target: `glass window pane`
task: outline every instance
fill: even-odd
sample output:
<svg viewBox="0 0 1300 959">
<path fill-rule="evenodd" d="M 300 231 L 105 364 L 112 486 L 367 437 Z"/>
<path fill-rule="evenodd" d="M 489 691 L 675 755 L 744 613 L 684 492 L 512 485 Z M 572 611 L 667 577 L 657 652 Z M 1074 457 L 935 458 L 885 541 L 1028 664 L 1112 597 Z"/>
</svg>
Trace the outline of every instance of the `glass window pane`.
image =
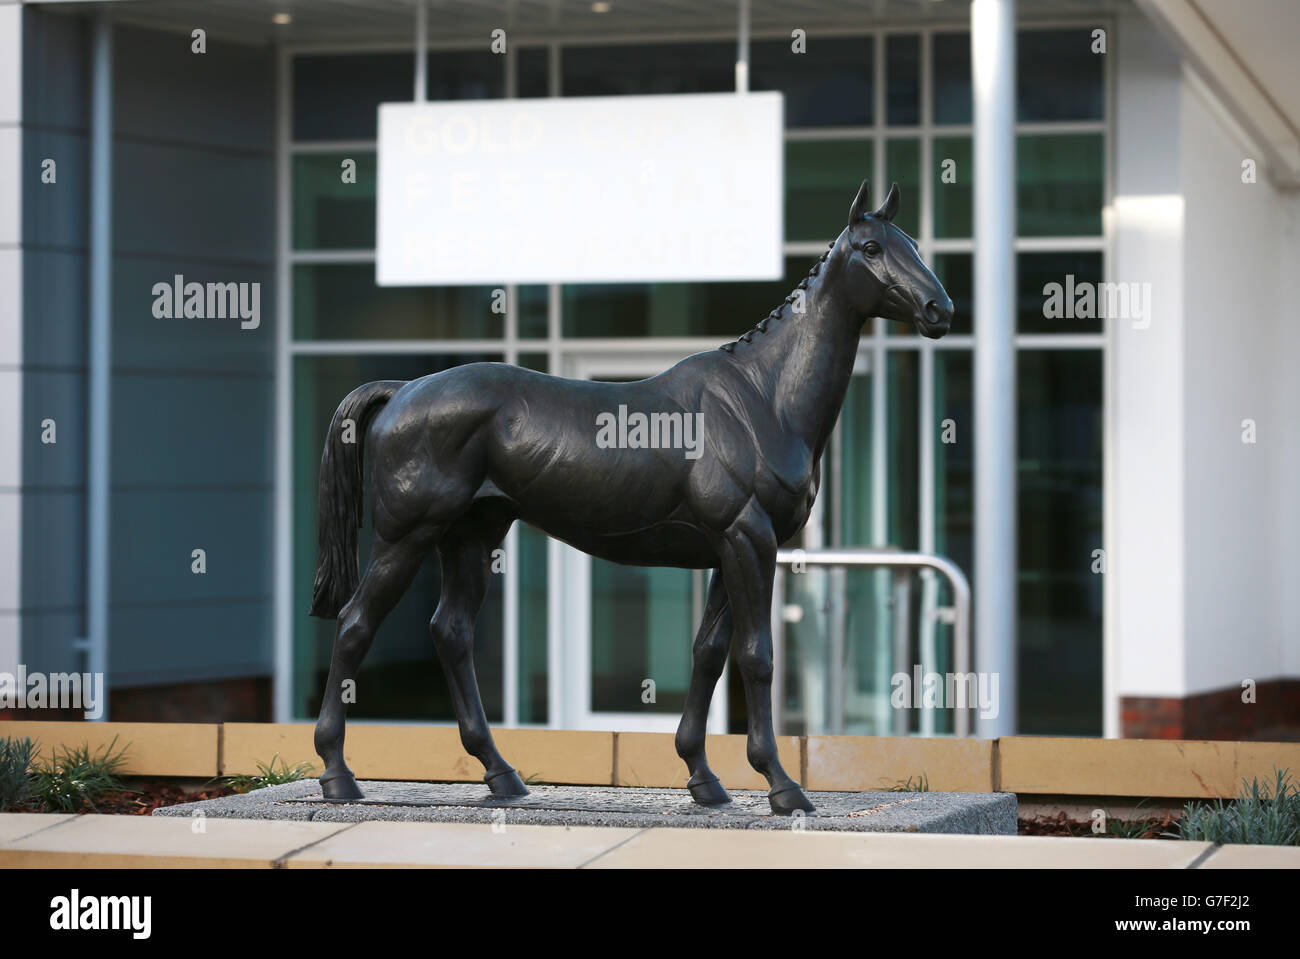
<svg viewBox="0 0 1300 959">
<path fill-rule="evenodd" d="M 915 125 L 920 123 L 920 36 L 915 34 L 891 34 L 886 37 L 887 101 L 887 123 L 891 125 Z"/>
<path fill-rule="evenodd" d="M 1100 235 L 1104 166 L 1103 137 L 1099 134 L 1025 135 L 1017 137 L 1017 233 L 1021 236 L 1069 236 Z"/>
<path fill-rule="evenodd" d="M 321 450 L 331 418 L 342 399 L 357 386 L 379 379 L 413 379 L 476 360 L 501 360 L 501 355 L 295 356 L 293 368 L 293 608 L 294 612 L 293 697 L 295 717 L 306 720 L 319 712 L 337 623 L 307 616 L 317 557 L 317 488 Z M 427 629 L 440 596 L 440 570 L 435 554 L 423 563 L 414 582 L 384 621 L 358 675 L 358 689 L 365 691 L 349 709 L 350 719 L 431 720 L 450 721 L 456 717 Z M 501 721 L 503 577 L 493 575 L 475 630 L 475 666 L 489 721 Z M 363 569 L 374 538 L 368 503 L 359 539 Z"/>
<path fill-rule="evenodd" d="M 888 524 L 887 545 L 910 551 L 919 548 L 919 351 L 911 349 L 891 350 L 886 354 L 888 375 L 886 388 L 888 409 L 886 417 L 888 435 L 887 474 Z"/>
<path fill-rule="evenodd" d="M 1092 27 L 1019 31 L 1017 37 L 1017 118 L 1021 122 L 1099 120 L 1103 117 L 1103 54 L 1092 53 Z"/>
<path fill-rule="evenodd" d="M 548 720 L 548 614 L 549 592 L 547 535 L 524 523 L 518 523 L 519 572 L 519 606 L 518 629 L 519 690 L 518 694 L 519 722 L 545 724 Z"/>
<path fill-rule="evenodd" d="M 636 44 L 609 46 L 571 46 L 564 48 L 561 58 L 562 90 L 564 96 L 587 96 L 734 91 L 735 43 L 708 42 L 704 43 Z"/>
<path fill-rule="evenodd" d="M 863 126 L 874 123 L 873 70 L 874 39 L 870 36 L 843 38 L 814 37 L 808 40 L 806 53 L 794 53 L 790 40 L 757 41 L 751 44 L 750 87 L 753 91 L 778 90 L 785 94 L 785 123 L 788 128 Z"/>
<path fill-rule="evenodd" d="M 413 98 L 414 68 L 413 56 L 410 52 L 337 55 L 298 55 L 293 58 L 293 138 L 298 141 L 341 139 L 375 139 L 377 132 L 377 108 L 381 102 L 409 101 Z"/>
<path fill-rule="evenodd" d="M 935 465 L 935 547 L 938 553 L 952 560 L 973 581 L 973 489 L 974 412 L 973 407 L 973 352 L 965 349 L 941 349 L 935 351 L 935 397 L 934 414 L 938 420 L 932 426 L 930 435 L 934 437 Z"/>
<path fill-rule="evenodd" d="M 516 54 L 516 95 L 521 98 L 533 98 L 549 96 L 549 47 L 525 47 L 518 50 Z"/>
<path fill-rule="evenodd" d="M 955 334 L 973 334 L 975 330 L 975 319 L 973 313 L 973 258 L 971 253 L 942 253 L 934 255 L 932 268 L 954 304 L 954 315 L 951 332 Z"/>
<path fill-rule="evenodd" d="M 518 309 L 517 335 L 521 338 L 545 338 L 548 334 L 548 315 L 549 293 L 548 287 L 544 285 L 523 285 L 518 287 L 516 293 Z"/>
<path fill-rule="evenodd" d="M 429 100 L 498 99 L 505 96 L 505 57 L 491 52 L 486 46 L 482 49 L 446 50 L 432 50 L 428 52 L 427 85 Z M 412 99 L 410 95 L 400 99 Z"/>
<path fill-rule="evenodd" d="M 970 33 L 934 33 L 933 44 L 934 101 L 933 106 L 934 123 L 939 124 L 969 124 L 973 120 L 970 50 Z"/>
<path fill-rule="evenodd" d="M 914 138 L 888 140 L 886 146 L 886 165 L 885 176 L 880 185 L 876 187 L 876 202 L 883 201 L 890 183 L 897 182 L 900 188 L 900 205 L 894 223 L 912 238 L 919 236 L 921 204 L 920 141 Z"/>
<path fill-rule="evenodd" d="M 1057 333 L 1102 332 L 1103 326 L 1100 314 L 1110 306 L 1106 292 L 1100 285 L 1102 281 L 1102 253 L 1094 251 L 1024 253 L 1017 256 L 1017 331 L 1024 333 Z"/>
<path fill-rule="evenodd" d="M 374 263 L 338 264 L 298 264 L 293 267 L 293 329 L 296 340 L 369 339 L 494 338 L 503 336 L 503 316 L 492 311 L 493 287 L 378 287 L 374 281 Z"/>
<path fill-rule="evenodd" d="M 765 282 L 566 285 L 562 292 L 563 335 L 581 337 L 713 336 L 730 341 L 750 329 L 780 303 L 810 271 L 817 257 L 802 256 L 787 258 L 787 274 L 783 280 Z"/>
<path fill-rule="evenodd" d="M 954 137 L 935 137 L 933 150 L 934 235 L 939 238 L 963 238 L 972 236 L 973 222 L 973 180 L 974 176 L 972 142 L 969 136 Z"/>
<path fill-rule="evenodd" d="M 1018 356 L 1018 536 L 1019 674 L 1022 678 L 1019 701 L 1019 730 L 1025 734 L 1095 736 L 1101 733 L 1102 699 L 1102 577 L 1092 572 L 1092 551 L 1102 547 L 1102 355 L 1100 350 L 1020 350 Z"/>
<path fill-rule="evenodd" d="M 375 244 L 376 159 L 374 151 L 350 151 L 343 153 L 297 154 L 293 156 L 293 246 L 300 250 L 374 249 Z M 345 160 L 355 161 L 355 182 L 343 182 Z"/>
<path fill-rule="evenodd" d="M 830 243 L 847 225 L 849 207 L 863 180 L 872 178 L 874 151 L 870 139 L 787 141 L 785 148 L 785 207 L 786 239 L 792 241 L 812 241 Z"/>
</svg>

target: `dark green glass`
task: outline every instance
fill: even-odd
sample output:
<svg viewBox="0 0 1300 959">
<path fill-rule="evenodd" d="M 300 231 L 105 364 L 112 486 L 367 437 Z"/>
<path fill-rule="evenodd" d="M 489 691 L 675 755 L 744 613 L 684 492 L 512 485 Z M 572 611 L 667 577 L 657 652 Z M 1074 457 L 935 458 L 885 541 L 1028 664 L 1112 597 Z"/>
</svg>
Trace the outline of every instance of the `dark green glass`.
<svg viewBox="0 0 1300 959">
<path fill-rule="evenodd" d="M 786 297 L 811 269 L 818 258 L 812 255 L 787 258 L 785 279 L 764 282 L 567 285 L 562 290 L 563 331 L 567 337 L 718 336 L 721 342 L 734 339 L 751 328 Z"/>
<path fill-rule="evenodd" d="M 894 221 L 895 225 L 914 238 L 919 237 L 921 204 L 920 141 L 915 138 L 893 138 L 886 142 L 886 168 L 884 180 L 899 183 L 902 197 L 907 198 L 902 203 Z M 877 188 L 875 200 L 882 200 L 888 185 L 887 181 Z"/>
<path fill-rule="evenodd" d="M 293 267 L 294 337 L 301 340 L 374 339 L 497 338 L 503 336 L 503 314 L 492 311 L 497 298 L 492 287 L 378 287 L 374 281 L 374 264 L 298 264 Z"/>
<path fill-rule="evenodd" d="M 785 232 L 788 241 L 811 241 L 828 243 L 840 234 L 847 223 L 849 205 L 863 180 L 872 178 L 874 153 L 871 141 L 863 139 L 845 140 L 788 140 L 785 146 Z"/>
<path fill-rule="evenodd" d="M 1094 737 L 1102 733 L 1102 575 L 1093 571 L 1093 551 L 1102 547 L 1103 386 L 1101 350 L 1023 350 L 1018 351 L 1018 665 L 1020 680 L 1018 727 L 1022 733 Z"/>
<path fill-rule="evenodd" d="M 1104 87 L 1103 82 L 1104 53 L 1094 53 L 1093 27 L 1062 29 L 1027 29 L 1018 31 L 1016 43 L 1017 67 L 1016 76 L 1017 118 L 1019 122 L 1099 120 L 1103 118 Z"/>
<path fill-rule="evenodd" d="M 546 338 L 548 334 L 548 315 L 549 293 L 548 287 L 544 285 L 524 285 L 518 287 L 516 293 L 518 309 L 517 334 L 521 339 Z"/>
<path fill-rule="evenodd" d="M 1101 133 L 1091 134 L 1025 134 L 1017 137 L 1017 235 L 1022 236 L 1094 236 L 1102 233 L 1101 214 L 1104 197 L 1104 141 Z"/>
<path fill-rule="evenodd" d="M 293 248 L 298 250 L 374 249 L 375 245 L 376 158 L 374 151 L 346 151 L 326 153 L 296 154 L 293 158 Z M 355 163 L 355 182 L 344 182 L 344 163 L 349 160 Z"/>
<path fill-rule="evenodd" d="M 935 137 L 933 144 L 933 164 L 932 177 L 934 204 L 934 235 L 938 238 L 966 238 L 973 235 L 973 192 L 974 174 L 972 141 L 969 136 Z"/>
<path fill-rule="evenodd" d="M 1104 328 L 1098 312 L 1107 304 L 1106 292 L 1098 285 L 1103 281 L 1102 254 L 1097 251 L 1069 251 L 1063 252 L 1023 253 L 1017 257 L 1017 331 L 1023 333 L 1100 333 Z"/>
<path fill-rule="evenodd" d="M 892 125 L 916 125 L 920 123 L 920 49 L 921 37 L 917 34 L 891 34 L 886 37 L 886 96 L 887 124 Z"/>
</svg>

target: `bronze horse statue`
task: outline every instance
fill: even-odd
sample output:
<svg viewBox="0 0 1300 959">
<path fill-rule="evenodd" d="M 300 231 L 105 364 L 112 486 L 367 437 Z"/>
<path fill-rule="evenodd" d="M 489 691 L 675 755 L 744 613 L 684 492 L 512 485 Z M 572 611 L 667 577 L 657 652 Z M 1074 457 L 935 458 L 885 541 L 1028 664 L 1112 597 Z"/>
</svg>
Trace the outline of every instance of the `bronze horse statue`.
<svg viewBox="0 0 1300 959">
<path fill-rule="evenodd" d="M 782 305 L 732 344 L 688 357 L 658 376 L 627 384 L 563 379 L 502 363 L 474 362 L 415 380 L 372 382 L 352 391 L 337 408 L 326 439 L 319 480 L 319 556 L 311 614 L 339 621 L 314 742 L 325 764 L 320 782 L 327 801 L 362 798 L 355 777 L 344 762 L 345 683 L 353 680 L 380 624 L 407 590 L 424 558 L 436 548 L 443 568 L 441 598 L 429 628 L 449 685 L 464 748 L 482 762 L 489 791 L 500 798 L 527 794 L 525 784 L 496 749 L 484 713 L 472 659 L 475 621 L 487 590 L 491 555 L 517 518 L 596 557 L 624 564 L 713 570 L 702 621 L 694 641 L 692 672 L 675 746 L 690 771 L 688 790 L 698 804 L 720 804 L 729 798 L 705 757 L 706 715 L 730 649 L 743 679 L 748 711 L 747 758 L 770 784 L 769 802 L 776 815 L 814 808 L 779 762 L 771 716 L 773 662 L 770 610 L 778 546 L 803 528 L 819 488 L 820 461 L 846 395 L 863 322 L 877 316 L 912 324 L 924 337 L 939 338 L 949 330 L 954 305 L 908 236 L 892 222 L 900 203 L 897 183 L 874 211 L 865 181 L 850 209 L 848 225 Z M 597 422 L 623 407 L 647 415 L 697 416 L 704 429 L 695 458 L 663 448 L 608 448 L 597 443 Z M 363 508 L 363 445 L 370 460 L 375 543 L 358 585 L 357 534 Z"/>
</svg>

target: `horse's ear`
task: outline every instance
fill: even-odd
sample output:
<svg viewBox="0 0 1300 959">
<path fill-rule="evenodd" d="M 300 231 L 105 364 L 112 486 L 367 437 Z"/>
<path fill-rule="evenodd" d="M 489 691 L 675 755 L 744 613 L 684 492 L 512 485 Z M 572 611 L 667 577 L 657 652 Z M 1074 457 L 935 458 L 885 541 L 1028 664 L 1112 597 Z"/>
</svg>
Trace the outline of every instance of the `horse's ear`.
<svg viewBox="0 0 1300 959">
<path fill-rule="evenodd" d="M 900 195 L 899 187 L 897 182 L 893 182 L 887 196 L 879 209 L 875 213 L 876 217 L 885 221 L 892 221 L 897 213 L 899 205 Z"/>
<path fill-rule="evenodd" d="M 870 213 L 870 193 L 869 180 L 864 180 L 850 209 L 849 218 L 849 224 L 852 225 Z"/>
</svg>

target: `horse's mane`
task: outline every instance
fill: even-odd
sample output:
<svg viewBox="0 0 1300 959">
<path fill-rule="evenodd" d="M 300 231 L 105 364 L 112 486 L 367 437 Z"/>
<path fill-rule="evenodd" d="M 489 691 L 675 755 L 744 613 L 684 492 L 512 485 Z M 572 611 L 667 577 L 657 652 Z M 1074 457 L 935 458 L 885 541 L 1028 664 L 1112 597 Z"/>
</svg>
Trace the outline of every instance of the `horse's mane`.
<svg viewBox="0 0 1300 959">
<path fill-rule="evenodd" d="M 801 291 L 806 291 L 811 281 L 819 275 L 821 269 L 838 242 L 838 238 L 829 244 L 827 251 L 822 254 L 814 264 L 810 271 L 784 299 L 781 304 L 775 307 L 751 329 L 743 334 L 734 341 L 723 344 L 718 348 L 731 354 L 740 342 L 750 343 L 755 333 L 767 334 L 767 328 L 771 321 L 780 318 L 786 306 L 794 302 Z"/>
</svg>

